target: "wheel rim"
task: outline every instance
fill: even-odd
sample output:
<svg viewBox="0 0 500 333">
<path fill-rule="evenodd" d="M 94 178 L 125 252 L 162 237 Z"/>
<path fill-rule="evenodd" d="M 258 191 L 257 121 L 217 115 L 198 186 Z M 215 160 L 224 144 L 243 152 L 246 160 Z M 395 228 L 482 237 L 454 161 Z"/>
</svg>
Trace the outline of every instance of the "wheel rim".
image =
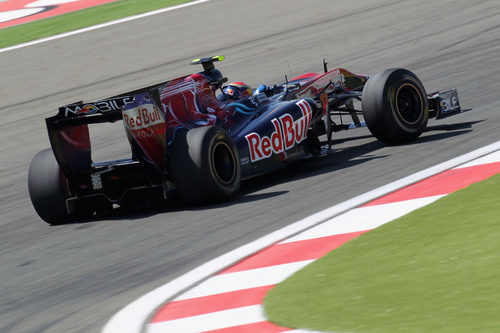
<svg viewBox="0 0 500 333">
<path fill-rule="evenodd" d="M 409 83 L 405 83 L 398 88 L 395 99 L 396 109 L 401 120 L 407 124 L 412 125 L 418 123 L 422 116 L 424 112 L 423 107 L 422 97 L 417 89 L 414 85 Z"/>
<path fill-rule="evenodd" d="M 214 173 L 218 180 L 222 183 L 226 185 L 231 184 L 235 180 L 236 176 L 236 160 L 232 150 L 229 145 L 224 142 L 218 142 L 215 146 L 213 150 L 212 163 Z"/>
</svg>

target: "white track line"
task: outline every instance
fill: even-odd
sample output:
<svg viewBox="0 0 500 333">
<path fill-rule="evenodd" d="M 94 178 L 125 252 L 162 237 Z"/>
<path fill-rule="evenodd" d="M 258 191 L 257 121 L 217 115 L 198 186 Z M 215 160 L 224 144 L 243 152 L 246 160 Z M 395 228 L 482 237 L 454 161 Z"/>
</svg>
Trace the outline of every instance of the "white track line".
<svg viewBox="0 0 500 333">
<path fill-rule="evenodd" d="M 135 15 L 115 20 L 81 29 L 68 32 L 24 43 L 19 44 L 12 46 L 0 49 L 0 53 L 46 42 L 70 36 L 94 30 L 118 24 L 142 18 L 178 9 L 202 3 L 210 1 L 211 0 L 198 0 L 195 1 L 179 5 L 168 7 L 153 11 L 145 13 Z"/>
<path fill-rule="evenodd" d="M 476 166 L 484 164 L 493 163 L 500 161 L 500 150 L 496 152 L 474 160 L 467 163 L 461 165 L 453 169 L 458 169 L 463 168 Z"/>
<path fill-rule="evenodd" d="M 148 293 L 126 306 L 114 315 L 103 328 L 102 333 L 136 333 L 141 331 L 148 319 L 158 307 L 190 287 L 197 284 L 220 271 L 269 246 L 301 232 L 358 206 L 394 191 L 446 170 L 450 169 L 493 152 L 500 150 L 500 141 L 497 142 L 437 165 L 396 181 L 326 209 L 287 226 L 208 262 Z"/>
</svg>

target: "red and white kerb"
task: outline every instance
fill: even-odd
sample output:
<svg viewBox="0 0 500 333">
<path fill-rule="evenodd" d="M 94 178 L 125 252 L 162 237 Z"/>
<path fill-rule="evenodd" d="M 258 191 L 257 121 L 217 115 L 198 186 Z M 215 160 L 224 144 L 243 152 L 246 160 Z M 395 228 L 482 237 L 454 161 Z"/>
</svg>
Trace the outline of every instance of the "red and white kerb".
<svg viewBox="0 0 500 333">
<path fill-rule="evenodd" d="M 293 332 L 313 333 L 310 331 L 280 327 L 267 321 L 261 304 L 267 292 L 277 284 L 298 270 L 348 241 L 368 231 L 431 203 L 448 194 L 487 178 L 500 172 L 500 150 L 435 175 L 391 193 L 334 217 L 318 225 L 283 241 L 274 244 L 198 284 L 163 306 L 155 313 L 146 329 L 147 333 L 176 332 L 234 333 L 255 332 L 264 333 Z"/>
</svg>

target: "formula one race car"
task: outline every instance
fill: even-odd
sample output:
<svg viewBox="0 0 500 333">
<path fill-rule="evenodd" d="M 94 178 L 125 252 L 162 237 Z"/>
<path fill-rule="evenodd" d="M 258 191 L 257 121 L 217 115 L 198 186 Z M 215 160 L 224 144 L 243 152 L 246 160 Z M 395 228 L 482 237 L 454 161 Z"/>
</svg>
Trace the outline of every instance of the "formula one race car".
<svg viewBox="0 0 500 333">
<path fill-rule="evenodd" d="M 241 180 L 268 172 L 295 160 L 325 155 L 331 152 L 332 132 L 366 126 L 376 138 L 390 145 L 405 143 L 416 139 L 423 132 L 429 117 L 442 118 L 461 112 L 456 90 L 427 94 L 422 84 L 415 74 L 405 69 L 389 69 L 372 76 L 357 75 L 341 68 L 327 70 L 327 62 L 323 60 L 324 74 L 308 73 L 270 88 L 258 89 L 255 93 L 236 100 L 224 95 L 224 83 L 228 80 L 214 67 L 214 62 L 224 60 L 222 56 L 194 60 L 191 64 L 202 64 L 203 71 L 94 102 L 78 102 L 60 107 L 57 115 L 45 119 L 52 148 L 37 153 L 31 162 L 28 179 L 30 197 L 36 211 L 42 219 L 51 224 L 65 223 L 82 216 L 89 217 L 111 209 L 113 205 L 126 206 L 145 190 L 162 194 L 162 200 L 176 196 L 193 204 L 228 200 L 239 192 Z M 92 162 L 88 124 L 122 121 L 131 147 L 131 157 L 127 159 L 102 162 Z M 348 116 L 352 121 L 346 124 L 332 118 Z M 321 145 L 318 137 L 326 134 L 326 144 Z M 355 110 L 354 102 L 361 101 L 361 110 Z"/>
</svg>

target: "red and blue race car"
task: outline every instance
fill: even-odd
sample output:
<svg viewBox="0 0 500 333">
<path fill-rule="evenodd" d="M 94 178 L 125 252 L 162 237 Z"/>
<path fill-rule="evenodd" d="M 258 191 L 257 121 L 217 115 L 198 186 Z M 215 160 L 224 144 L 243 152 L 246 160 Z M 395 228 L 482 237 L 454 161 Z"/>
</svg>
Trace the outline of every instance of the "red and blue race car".
<svg viewBox="0 0 500 333">
<path fill-rule="evenodd" d="M 57 115 L 46 119 L 51 148 L 37 153 L 31 162 L 28 178 L 29 192 L 34 208 L 42 219 L 51 224 L 66 223 L 77 218 L 93 216 L 112 209 L 114 205 L 125 206 L 145 192 L 157 193 L 163 199 L 177 197 L 194 204 L 228 200 L 237 194 L 242 180 L 286 166 L 291 161 L 323 156 L 331 152 L 332 132 L 366 126 L 376 138 L 390 145 L 407 143 L 418 138 L 425 128 L 429 117 L 442 118 L 461 112 L 456 90 L 427 94 L 418 77 L 407 69 L 389 69 L 372 76 L 354 74 L 342 68 L 329 69 L 323 60 L 323 73 L 308 73 L 272 87 L 261 86 L 252 94 L 243 94 L 237 98 L 224 86 L 227 80 L 214 66 L 215 62 L 223 60 L 223 56 L 195 59 L 191 64 L 202 64 L 203 71 L 94 102 L 77 102 L 60 107 Z M 131 156 L 121 160 L 97 162 L 91 160 L 91 146 L 88 125 L 97 123 L 122 121 L 131 149 Z M 326 134 L 326 144 L 321 144 L 319 137 Z M 349 117 L 349 124 L 336 118 Z M 361 110 L 355 109 L 355 104 L 361 106 Z"/>
</svg>

